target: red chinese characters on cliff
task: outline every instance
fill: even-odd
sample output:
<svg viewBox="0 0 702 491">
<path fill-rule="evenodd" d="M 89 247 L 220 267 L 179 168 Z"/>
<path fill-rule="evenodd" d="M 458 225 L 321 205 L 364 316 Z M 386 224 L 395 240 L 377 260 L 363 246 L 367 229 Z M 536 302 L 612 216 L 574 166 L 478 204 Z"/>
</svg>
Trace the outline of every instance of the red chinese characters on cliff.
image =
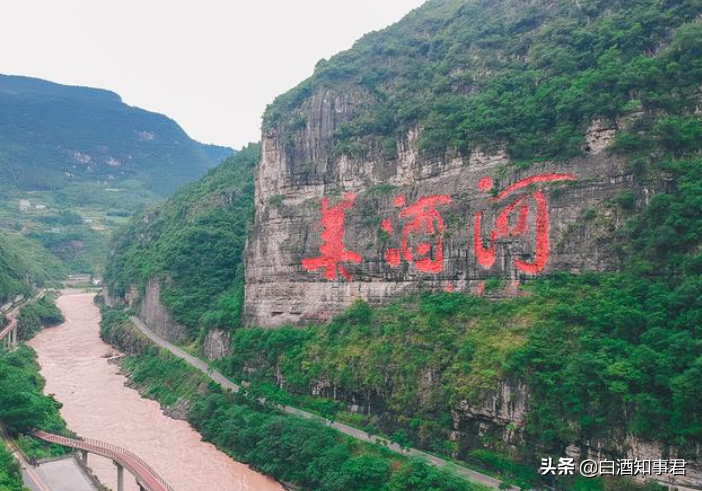
<svg viewBox="0 0 702 491">
<path fill-rule="evenodd" d="M 473 218 L 473 236 L 472 247 L 476 261 L 481 268 L 490 269 L 496 261 L 497 245 L 499 240 L 527 236 L 533 222 L 535 243 L 533 260 L 513 259 L 515 270 L 532 276 L 541 273 L 549 260 L 549 206 L 544 192 L 535 186 L 541 183 L 550 183 L 576 180 L 573 175 L 552 173 L 532 176 L 518 181 L 492 197 L 490 201 L 496 204 L 504 204 L 496 216 L 494 226 L 486 231 L 484 212 L 477 212 Z M 444 223 L 439 209 L 452 203 L 450 195 L 433 195 L 420 198 L 413 203 L 407 204 L 404 196 L 394 196 L 393 205 L 400 210 L 397 216 L 402 222 L 399 247 L 385 250 L 384 259 L 391 268 L 398 268 L 402 261 L 414 264 L 418 271 L 435 275 L 441 273 L 443 268 L 443 243 Z M 337 274 L 350 282 L 351 278 L 342 263 L 360 264 L 362 259 L 360 254 L 346 249 L 344 242 L 346 212 L 352 209 L 355 201 L 355 195 L 348 192 L 336 206 L 329 206 L 329 198 L 323 197 L 321 204 L 321 244 L 318 257 L 302 259 L 302 267 L 307 271 L 323 271 L 323 276 L 329 280 L 337 280 Z M 492 193 L 494 185 L 492 179 L 485 177 L 478 182 L 478 189 L 485 193 Z M 395 236 L 391 221 L 385 218 L 379 226 L 390 238 Z M 453 290 L 453 284 L 447 284 L 447 291 Z M 481 281 L 477 291 L 481 293 L 483 286 Z"/>
<path fill-rule="evenodd" d="M 334 280 L 338 273 L 348 281 L 352 279 L 341 263 L 348 262 L 359 264 L 363 258 L 357 253 L 346 249 L 343 242 L 345 217 L 345 212 L 353 207 L 355 200 L 355 194 L 347 193 L 339 204 L 329 208 L 329 201 L 327 197 L 323 198 L 321 204 L 322 216 L 320 222 L 323 230 L 321 234 L 322 243 L 319 256 L 314 258 L 306 258 L 302 260 L 302 267 L 308 271 L 324 270 L 323 275 L 327 280 Z"/>
<path fill-rule="evenodd" d="M 385 255 L 386 262 L 392 267 L 398 267 L 401 260 L 412 262 L 419 271 L 435 274 L 441 272 L 443 265 L 443 250 L 442 237 L 444 226 L 442 218 L 437 209 L 438 206 L 451 204 L 452 200 L 449 195 L 436 195 L 421 198 L 414 203 L 407 205 L 404 196 L 396 196 L 394 200 L 395 207 L 402 208 L 399 214 L 399 218 L 408 220 L 403 226 L 401 234 L 400 249 L 387 249 Z M 416 244 L 413 248 L 409 246 L 409 239 L 410 235 L 424 235 L 430 239 Z M 390 236 L 394 235 L 390 220 L 384 220 L 380 227 Z"/>
<path fill-rule="evenodd" d="M 541 174 L 521 180 L 499 193 L 491 200 L 496 203 L 511 199 L 498 215 L 495 222 L 495 228 L 489 233 L 487 247 L 483 242 L 483 212 L 477 212 L 474 217 L 473 244 L 474 254 L 479 265 L 488 270 L 495 263 L 496 245 L 497 240 L 502 238 L 524 236 L 528 231 L 528 222 L 532 209 L 530 205 L 534 204 L 535 220 L 535 256 L 532 262 L 514 259 L 514 265 L 517 270 L 527 274 L 534 275 L 542 272 L 548 262 L 549 254 L 549 211 L 547 199 L 541 189 L 515 196 L 520 191 L 535 184 L 563 181 L 571 181 L 576 178 L 569 174 Z M 493 189 L 493 181 L 488 177 L 483 177 L 478 184 L 479 190 L 487 193 Z M 510 217 L 516 218 L 513 225 L 510 229 Z"/>
</svg>

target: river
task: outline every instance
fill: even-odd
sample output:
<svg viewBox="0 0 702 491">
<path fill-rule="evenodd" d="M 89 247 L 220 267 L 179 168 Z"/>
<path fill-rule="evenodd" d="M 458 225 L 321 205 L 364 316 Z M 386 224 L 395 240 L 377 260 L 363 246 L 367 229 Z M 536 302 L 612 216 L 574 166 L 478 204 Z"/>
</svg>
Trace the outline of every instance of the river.
<svg viewBox="0 0 702 491">
<path fill-rule="evenodd" d="M 134 452 L 147 462 L 177 491 L 282 491 L 282 486 L 275 481 L 233 460 L 210 444 L 203 442 L 199 434 L 186 422 L 171 419 L 164 415 L 158 403 L 141 397 L 137 391 L 126 386 L 127 379 L 119 373 L 119 367 L 107 361 L 110 356 L 119 353 L 99 338 L 100 311 L 93 303 L 93 295 L 74 291 L 65 291 L 56 303 L 67 320 L 62 325 L 42 331 L 29 344 L 36 350 L 42 374 L 46 380 L 45 393 L 54 395 L 63 405 L 61 412 L 70 429 L 82 437 L 92 438 L 122 446 Z M 91 455 L 88 462 L 101 481 L 116 491 L 116 468 L 110 461 Z M 139 491 L 134 481 L 125 474 L 125 491 Z"/>
</svg>

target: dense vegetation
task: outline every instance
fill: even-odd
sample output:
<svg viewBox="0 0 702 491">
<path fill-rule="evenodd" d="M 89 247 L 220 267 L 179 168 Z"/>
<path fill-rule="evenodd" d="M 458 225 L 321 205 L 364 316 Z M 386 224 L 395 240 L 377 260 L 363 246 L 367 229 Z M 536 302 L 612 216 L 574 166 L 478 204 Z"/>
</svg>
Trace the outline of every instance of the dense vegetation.
<svg viewBox="0 0 702 491">
<path fill-rule="evenodd" d="M 36 429 L 59 433 L 65 431 L 65 424 L 59 413 L 60 404 L 51 397 L 42 393 L 44 381 L 39 372 L 39 368 L 35 360 L 35 352 L 30 348 L 24 345 L 16 350 L 0 356 L 0 419 L 5 425 L 11 435 L 15 436 Z"/>
<path fill-rule="evenodd" d="M 63 279 L 66 274 L 64 267 L 57 259 L 35 242 L 17 234 L 7 234 L 0 232 L 0 303 L 4 303 L 19 294 L 26 295 L 30 293 L 32 284 L 39 286 L 49 285 L 53 282 Z"/>
<path fill-rule="evenodd" d="M 167 404 L 172 404 L 182 398 L 190 401 L 189 421 L 203 436 L 236 459 L 282 481 L 321 491 L 409 491 L 413 490 L 464 491 L 483 489 L 445 472 L 416 461 L 410 461 L 373 446 L 349 439 L 317 422 L 282 414 L 253 400 L 245 395 L 223 394 L 215 384 L 208 384 L 205 376 L 174 356 L 144 344 L 134 353 L 134 346 L 141 343 L 124 341 L 136 335 L 133 330 L 121 312 L 106 310 L 100 332 L 107 341 L 120 343 L 135 354 L 124 360 L 123 367 L 133 382 L 145 390 L 145 394 Z"/>
<path fill-rule="evenodd" d="M 55 326 L 64 322 L 64 318 L 60 310 L 55 304 L 53 296 L 42 298 L 29 304 L 21 309 L 18 319 L 18 326 L 20 339 L 29 339 L 40 330 L 45 327 Z"/>
<path fill-rule="evenodd" d="M 39 458 L 52 457 L 65 454 L 68 450 L 56 445 L 49 445 L 27 435 L 32 430 L 39 429 L 51 432 L 70 435 L 59 412 L 61 405 L 54 398 L 43 393 L 44 380 L 40 373 L 35 352 L 24 344 L 12 352 L 0 352 L 0 420 L 25 454 L 30 457 Z M 47 296 L 22 308 L 18 319 L 21 339 L 28 339 L 42 327 L 54 325 L 64 319 L 56 306 L 52 296 Z M 5 460 L 4 448 L 0 439 L 0 491 L 11 491 L 24 489 L 13 487 L 16 480 L 14 458 L 8 455 L 9 460 Z M 18 483 L 22 483 L 20 475 Z"/>
<path fill-rule="evenodd" d="M 193 335 L 197 334 L 199 326 L 233 325 L 238 321 L 243 297 L 243 276 L 241 261 L 247 226 L 253 210 L 253 172 L 260 155 L 260 144 L 251 144 L 208 173 L 204 178 L 182 190 L 164 205 L 143 213 L 117 234 L 112 245 L 105 280 L 113 294 L 122 295 L 134 284 L 142 292 L 149 278 L 161 279 L 161 298 L 176 320 L 189 328 Z"/>
<path fill-rule="evenodd" d="M 0 491 L 24 491 L 23 483 L 19 465 L 12 456 L 4 443 L 0 439 Z"/>
<path fill-rule="evenodd" d="M 64 86 L 37 79 L 0 75 L 0 168 L 3 172 L 4 180 L 23 190 L 62 190 L 78 181 L 104 181 L 101 195 L 108 188 L 139 185 L 145 189 L 166 196 L 187 182 L 198 177 L 228 155 L 230 149 L 203 145 L 190 139 L 175 122 L 162 115 L 148 112 L 125 104 L 117 94 L 97 89 Z M 82 199 L 92 198 L 86 195 Z"/>
<path fill-rule="evenodd" d="M 424 151 L 439 152 L 452 148 L 466 153 L 477 147 L 501 146 L 516 160 L 572 157 L 583 151 L 585 130 L 592 119 L 603 118 L 611 120 L 628 113 L 665 111 L 679 116 L 695 107 L 702 74 L 702 26 L 693 21 L 702 10 L 702 1 L 624 0 L 543 1 L 503 0 L 434 0 L 427 3 L 390 28 L 365 36 L 349 50 L 319 63 L 312 77 L 278 99 L 266 110 L 265 127 L 281 126 L 287 136 L 305 128 L 304 105 L 318 91 L 364 93 L 368 103 L 356 110 L 353 119 L 336 131 L 337 152 L 349 154 L 364 153 L 378 145 L 393 152 L 396 138 L 403 138 L 407 130 L 419 123 L 423 128 L 420 145 Z"/>
</svg>

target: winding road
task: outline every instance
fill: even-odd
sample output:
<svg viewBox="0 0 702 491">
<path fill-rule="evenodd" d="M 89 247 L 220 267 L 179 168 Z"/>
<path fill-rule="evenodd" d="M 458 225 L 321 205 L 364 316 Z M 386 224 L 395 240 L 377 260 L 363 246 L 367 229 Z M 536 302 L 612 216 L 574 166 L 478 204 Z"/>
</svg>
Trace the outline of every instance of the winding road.
<svg viewBox="0 0 702 491">
<path fill-rule="evenodd" d="M 394 452 L 402 455 L 416 457 L 438 467 L 447 467 L 464 479 L 496 489 L 506 489 L 501 487 L 503 482 L 487 475 L 467 468 L 413 448 L 404 448 L 395 443 L 389 442 L 382 438 L 365 432 L 359 429 L 337 422 L 325 419 L 306 411 L 289 406 L 275 405 L 278 409 L 286 413 L 295 415 L 303 418 L 316 420 L 343 433 L 356 439 L 385 447 Z M 131 316 L 130 320 L 142 333 L 158 346 L 167 350 L 177 357 L 182 359 L 208 376 L 222 387 L 235 393 L 240 391 L 241 387 L 231 381 L 219 372 L 213 369 L 205 362 L 187 353 L 156 334 L 138 317 Z M 519 491 L 518 487 L 508 487 L 509 491 Z"/>
</svg>

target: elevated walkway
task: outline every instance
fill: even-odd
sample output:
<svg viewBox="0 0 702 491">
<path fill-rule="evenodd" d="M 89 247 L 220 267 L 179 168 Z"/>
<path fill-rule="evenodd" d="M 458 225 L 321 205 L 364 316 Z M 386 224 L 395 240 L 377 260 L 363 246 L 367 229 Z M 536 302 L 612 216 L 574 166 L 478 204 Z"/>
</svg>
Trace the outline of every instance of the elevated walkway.
<svg viewBox="0 0 702 491">
<path fill-rule="evenodd" d="M 174 491 L 146 462 L 131 452 L 121 447 L 91 439 L 73 439 L 36 430 L 32 435 L 44 441 L 82 451 L 83 459 L 87 461 L 87 454 L 90 453 L 113 460 L 117 468 L 118 476 L 118 491 L 124 491 L 124 479 L 123 472 L 125 468 L 134 476 L 141 491 Z"/>
</svg>

